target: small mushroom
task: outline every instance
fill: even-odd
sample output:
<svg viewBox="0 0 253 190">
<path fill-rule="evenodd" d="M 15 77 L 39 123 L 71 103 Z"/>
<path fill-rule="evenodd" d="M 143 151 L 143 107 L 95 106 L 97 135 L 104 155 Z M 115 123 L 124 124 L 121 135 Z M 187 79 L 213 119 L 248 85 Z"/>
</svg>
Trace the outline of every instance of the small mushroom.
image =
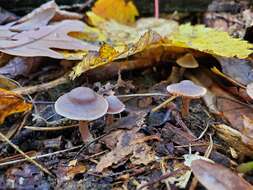
<svg viewBox="0 0 253 190">
<path fill-rule="evenodd" d="M 207 90 L 206 89 L 206 88 L 199 86 L 193 83 L 192 81 L 188 80 L 184 80 L 179 83 L 173 84 L 167 86 L 167 90 L 172 96 L 164 102 L 152 110 L 152 111 L 156 111 L 162 107 L 166 105 L 171 101 L 177 97 L 181 96 L 182 98 L 182 116 L 184 117 L 188 116 L 189 112 L 189 104 L 191 99 L 196 99 L 201 97 L 205 95 Z"/>
<path fill-rule="evenodd" d="M 185 54 L 185 55 L 181 57 L 176 60 L 176 63 L 181 67 L 179 71 L 180 75 L 179 73 L 180 77 L 179 77 L 180 79 L 183 75 L 186 69 L 191 69 L 200 67 L 199 66 L 199 65 L 197 61 L 191 53 L 189 53 Z"/>
<path fill-rule="evenodd" d="M 114 119 L 113 116 L 114 114 L 118 114 L 124 111 L 125 109 L 125 104 L 119 100 L 116 96 L 112 95 L 108 96 L 107 95 L 106 99 L 108 103 L 109 107 L 108 105 L 107 115 L 108 114 L 106 122 L 108 125 L 112 124 Z"/>
<path fill-rule="evenodd" d="M 181 67 L 173 66 L 172 65 L 172 70 L 170 75 L 167 80 L 167 82 L 172 83 L 174 83 L 180 81 L 182 78 L 186 69 L 191 69 L 199 67 L 199 65 L 197 61 L 191 53 L 188 53 L 183 56 L 178 58 L 176 61 L 176 63 Z"/>
<path fill-rule="evenodd" d="M 85 87 L 78 87 L 59 97 L 55 103 L 55 110 L 58 114 L 70 119 L 79 121 L 79 130 L 81 134 L 83 142 L 87 142 L 91 136 L 88 126 L 88 122 L 91 121 L 95 120 L 105 115 L 108 109 L 108 103 L 104 97 L 95 93 L 92 89 Z"/>
</svg>

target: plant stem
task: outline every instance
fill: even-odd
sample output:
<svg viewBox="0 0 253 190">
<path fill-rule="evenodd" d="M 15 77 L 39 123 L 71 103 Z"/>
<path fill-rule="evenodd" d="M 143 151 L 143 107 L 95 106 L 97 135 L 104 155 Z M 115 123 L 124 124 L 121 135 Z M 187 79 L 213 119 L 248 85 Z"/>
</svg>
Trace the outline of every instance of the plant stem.
<svg viewBox="0 0 253 190">
<path fill-rule="evenodd" d="M 156 112 L 157 111 L 168 104 L 170 102 L 176 98 L 178 96 L 172 96 L 165 101 L 156 107 L 151 110 L 152 112 Z"/>
<path fill-rule="evenodd" d="M 154 0 L 155 14 L 155 18 L 157 18 L 158 20 L 159 16 L 159 0 Z"/>
</svg>

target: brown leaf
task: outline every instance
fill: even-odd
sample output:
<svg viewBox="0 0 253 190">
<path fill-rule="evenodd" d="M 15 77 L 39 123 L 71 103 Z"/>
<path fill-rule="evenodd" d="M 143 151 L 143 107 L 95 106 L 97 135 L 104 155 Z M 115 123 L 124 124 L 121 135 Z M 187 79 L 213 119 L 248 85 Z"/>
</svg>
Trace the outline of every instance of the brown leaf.
<svg viewBox="0 0 253 190">
<path fill-rule="evenodd" d="M 155 139 L 153 138 L 146 138 L 143 134 L 139 133 L 137 133 L 135 127 L 133 130 L 124 132 L 123 133 L 119 135 L 117 144 L 115 148 L 110 152 L 103 156 L 102 157 L 96 167 L 97 172 L 101 172 L 106 168 L 110 167 L 111 165 L 119 163 L 122 160 L 127 157 L 134 152 L 135 152 L 133 157 L 132 158 L 132 159 L 135 164 L 139 164 L 144 163 L 142 164 L 147 164 L 154 160 L 154 155 L 153 151 L 151 154 L 151 149 L 148 145 L 144 145 L 143 142 L 148 140 Z M 145 160 L 145 158 L 144 154 L 147 156 Z"/>
<path fill-rule="evenodd" d="M 12 114 L 26 111 L 30 110 L 32 107 L 33 106 L 29 103 L 25 102 L 25 101 L 22 97 L 15 93 L 7 90 L 3 89 L 0 88 L 0 124 L 3 123 L 6 117 Z"/>
<path fill-rule="evenodd" d="M 98 50 L 98 47 L 81 41 L 71 37 L 66 34 L 72 31 L 82 31 L 84 24 L 80 21 L 74 21 L 66 20 L 59 23 L 52 25 L 40 27 L 38 30 L 34 30 L 26 31 L 16 34 L 10 38 L 6 39 L 0 40 L 0 51 L 9 54 L 19 56 L 33 57 L 36 56 L 45 56 L 54 58 L 63 59 L 64 57 L 63 55 L 49 48 L 52 48 L 74 50 L 88 49 L 89 50 Z"/>
<path fill-rule="evenodd" d="M 209 190 L 216 190 L 214 189 L 221 190 L 252 190 L 253 188 L 248 182 L 239 176 L 223 166 L 218 164 L 199 159 L 200 160 L 194 160 L 191 165 L 191 168 L 195 176 L 200 182 L 203 186 L 204 186 Z"/>
</svg>

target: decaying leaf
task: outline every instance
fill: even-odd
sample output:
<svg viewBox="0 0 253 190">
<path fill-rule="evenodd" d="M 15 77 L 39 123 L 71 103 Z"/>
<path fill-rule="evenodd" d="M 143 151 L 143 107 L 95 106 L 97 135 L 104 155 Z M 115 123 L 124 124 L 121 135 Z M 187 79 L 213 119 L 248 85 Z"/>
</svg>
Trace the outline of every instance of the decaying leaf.
<svg viewBox="0 0 253 190">
<path fill-rule="evenodd" d="M 56 172 L 58 179 L 57 177 L 58 183 L 58 184 L 62 184 L 64 182 L 71 180 L 78 174 L 80 174 L 86 172 L 87 169 L 86 166 L 80 163 L 78 164 L 73 166 L 69 166 L 61 165 L 57 168 L 57 172 Z"/>
<path fill-rule="evenodd" d="M 98 0 L 92 9 L 93 12 L 102 17 L 108 19 L 113 19 L 121 23 L 127 24 L 131 24 L 135 22 L 135 17 L 139 15 L 137 8 L 135 6 L 131 0 Z"/>
<path fill-rule="evenodd" d="M 228 33 L 205 27 L 204 25 L 197 25 L 193 26 L 189 24 L 184 24 L 179 26 L 179 30 L 172 35 L 168 40 L 168 45 L 171 44 L 172 46 L 188 48 L 194 49 L 203 52 L 214 55 L 217 55 L 225 57 L 235 57 L 243 59 L 248 57 L 252 52 L 253 45 L 245 41 L 231 37 Z"/>
<path fill-rule="evenodd" d="M 195 176 L 200 182 L 203 185 L 209 190 L 219 189 L 220 190 L 252 190 L 253 186 L 251 185 L 245 180 L 238 175 L 221 165 L 203 160 L 196 160 L 192 162 L 191 167 L 192 170 Z"/>
<path fill-rule="evenodd" d="M 124 132 L 118 136 L 118 141 L 115 148 L 111 151 L 102 157 L 96 167 L 96 171 L 100 172 L 114 164 L 116 164 L 133 153 L 132 159 L 133 163 L 138 164 L 145 164 L 145 165 L 153 161 L 154 159 L 154 154 L 151 149 L 148 145 L 143 145 L 144 141 L 151 140 L 153 139 L 151 138 L 145 138 L 144 134 L 138 133 L 137 134 L 136 129 L 132 129 L 134 130 Z"/>
<path fill-rule="evenodd" d="M 59 23 L 52 25 L 40 27 L 38 30 L 31 30 L 18 33 L 7 40 L 0 40 L 0 51 L 9 54 L 13 55 L 30 57 L 39 56 L 44 56 L 61 59 L 65 57 L 63 55 L 49 48 L 67 49 L 70 50 L 81 50 L 85 49 L 90 50 L 98 50 L 97 46 L 86 43 L 71 37 L 66 34 L 72 31 L 81 31 L 84 27 L 83 23 L 79 21 L 74 21 L 66 20 Z"/>
<path fill-rule="evenodd" d="M 25 101 L 22 97 L 15 93 L 4 89 L 0 89 L 0 124 L 3 123 L 6 117 L 12 114 L 26 111 L 30 110 L 32 107 L 33 106 L 29 103 L 25 102 Z"/>
</svg>

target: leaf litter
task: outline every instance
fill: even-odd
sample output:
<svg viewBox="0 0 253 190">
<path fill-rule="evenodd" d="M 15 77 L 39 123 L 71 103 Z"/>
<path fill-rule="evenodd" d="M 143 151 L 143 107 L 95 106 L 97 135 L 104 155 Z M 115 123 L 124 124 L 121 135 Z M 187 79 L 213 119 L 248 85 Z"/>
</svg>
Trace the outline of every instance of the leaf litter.
<svg viewBox="0 0 253 190">
<path fill-rule="evenodd" d="M 63 10 L 54 1 L 50 1 L 22 17 L 0 26 L 1 75 L 0 80 L 0 116 L 1 126 L 0 133 L 2 142 L 0 146 L 1 172 L 0 179 L 1 187 L 12 189 L 60 188 L 65 189 L 165 189 L 200 189 L 204 187 L 208 189 L 252 189 L 250 174 L 252 170 L 251 160 L 252 156 L 252 95 L 251 90 L 253 65 L 251 60 L 252 46 L 247 37 L 252 20 L 250 8 L 235 15 L 215 13 L 205 13 L 204 18 L 211 14 L 214 17 L 208 17 L 207 28 L 199 21 L 202 16 L 193 16 L 199 23 L 195 25 L 190 24 L 191 19 L 178 16 L 180 23 L 165 16 L 160 19 L 156 9 L 156 18 L 143 18 L 133 1 L 118 0 L 112 1 L 98 0 L 89 11 L 79 13 Z M 54 104 L 58 97 L 79 86 L 90 87 L 103 98 L 112 95 L 117 96 L 127 107 L 122 113 L 111 115 L 112 120 L 110 124 L 106 121 L 109 116 L 109 112 L 100 118 L 89 122 L 89 128 L 93 138 L 84 145 L 77 129 L 77 121 L 68 120 L 55 113 Z M 191 101 L 188 116 L 182 116 L 181 108 L 186 106 L 184 101 L 177 99 L 163 103 L 172 96 L 166 90 L 166 86 L 184 80 L 190 80 L 196 84 L 205 87 L 207 93 L 202 98 Z M 199 63 L 195 68 L 185 68 L 181 63 L 183 59 L 186 64 Z M 238 35 L 231 25 L 231 21 L 237 27 L 240 38 L 231 37 L 227 32 L 234 36 Z M 84 101 L 81 93 L 77 99 L 72 97 L 73 102 Z M 158 105 L 162 108 L 155 112 L 150 111 Z M 214 30 L 218 25 L 222 27 L 223 31 Z M 92 102 L 94 98 L 92 94 L 88 101 Z M 237 18 L 243 18 L 240 23 Z"/>
</svg>

